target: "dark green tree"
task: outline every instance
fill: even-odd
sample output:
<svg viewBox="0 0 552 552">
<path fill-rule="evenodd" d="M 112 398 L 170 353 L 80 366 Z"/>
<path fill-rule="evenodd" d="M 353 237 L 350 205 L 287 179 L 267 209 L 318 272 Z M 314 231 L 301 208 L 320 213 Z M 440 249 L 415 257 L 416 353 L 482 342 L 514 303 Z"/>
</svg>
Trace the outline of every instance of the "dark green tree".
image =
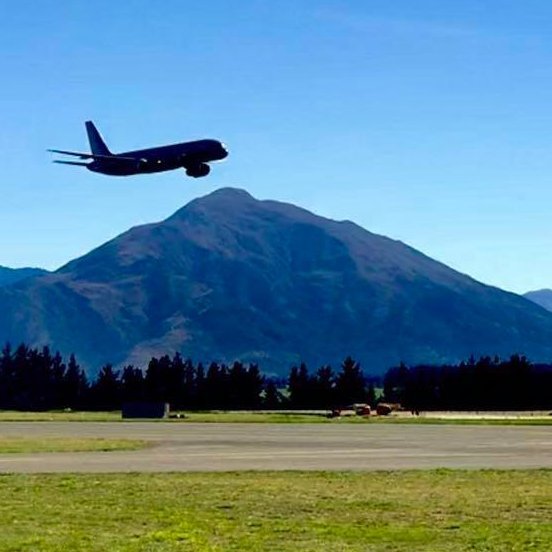
<svg viewBox="0 0 552 552">
<path fill-rule="evenodd" d="M 366 398 L 365 385 L 364 377 L 359 363 L 354 360 L 349 356 L 343 361 L 340 373 L 337 375 L 335 389 L 337 401 L 342 406 L 351 404 L 365 402 Z"/>
<path fill-rule="evenodd" d="M 262 402 L 263 408 L 271 410 L 281 408 L 283 400 L 282 396 L 278 389 L 276 384 L 273 380 L 269 380 L 265 386 L 264 396 Z"/>
<path fill-rule="evenodd" d="M 101 369 L 91 391 L 93 399 L 93 408 L 101 410 L 115 410 L 121 408 L 121 387 L 118 372 L 113 370 L 112 364 L 105 364 Z"/>
<path fill-rule="evenodd" d="M 320 368 L 317 372 L 315 382 L 315 393 L 312 402 L 312 406 L 315 408 L 320 408 L 329 409 L 333 407 L 336 400 L 336 392 L 335 385 L 336 387 L 335 375 L 330 365 L 327 365 Z"/>
<path fill-rule="evenodd" d="M 213 361 L 209 366 L 204 381 L 203 389 L 204 407 L 211 409 L 224 409 L 228 408 L 229 399 L 228 390 L 228 370 L 225 364 L 220 365 Z"/>
<path fill-rule="evenodd" d="M 137 368 L 132 365 L 129 365 L 123 368 L 121 379 L 121 396 L 122 402 L 137 402 L 145 400 L 145 385 L 143 373 L 141 369 Z"/>
<path fill-rule="evenodd" d="M 288 382 L 289 400 L 291 408 L 303 409 L 312 407 L 313 403 L 313 398 L 316 393 L 316 379 L 311 377 L 305 363 L 301 363 L 298 369 L 296 366 L 291 369 Z"/>
<path fill-rule="evenodd" d="M 173 392 L 170 388 L 172 361 L 167 354 L 158 359 L 153 357 L 148 364 L 145 377 L 146 398 L 151 401 L 170 402 Z"/>
<path fill-rule="evenodd" d="M 86 375 L 77 362 L 74 354 L 71 353 L 64 376 L 62 385 L 63 389 L 63 408 L 68 407 L 72 409 L 83 409 L 87 406 L 86 403 L 89 387 Z"/>
</svg>

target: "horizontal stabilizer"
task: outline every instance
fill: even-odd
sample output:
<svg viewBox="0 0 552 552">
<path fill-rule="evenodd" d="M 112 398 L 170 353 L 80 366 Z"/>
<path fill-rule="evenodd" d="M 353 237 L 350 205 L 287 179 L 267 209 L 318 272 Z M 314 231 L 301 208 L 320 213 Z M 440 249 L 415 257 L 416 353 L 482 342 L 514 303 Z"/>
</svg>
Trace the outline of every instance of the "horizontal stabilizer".
<svg viewBox="0 0 552 552">
<path fill-rule="evenodd" d="M 69 161 L 57 160 L 53 160 L 54 163 L 71 165 L 78 166 L 88 166 L 88 163 L 83 162 Z"/>
<path fill-rule="evenodd" d="M 73 156 L 79 157 L 83 159 L 90 158 L 92 157 L 92 155 L 88 153 L 73 152 L 71 151 L 52 149 L 48 149 L 47 151 L 54 153 L 56 153 Z"/>
</svg>

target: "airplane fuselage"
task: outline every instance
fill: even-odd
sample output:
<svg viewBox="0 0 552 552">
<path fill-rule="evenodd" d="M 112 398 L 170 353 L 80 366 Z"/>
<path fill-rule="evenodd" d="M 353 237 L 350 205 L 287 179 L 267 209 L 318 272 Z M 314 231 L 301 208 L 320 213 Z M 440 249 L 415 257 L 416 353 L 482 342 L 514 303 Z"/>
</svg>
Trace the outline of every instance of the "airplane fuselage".
<svg viewBox="0 0 552 552">
<path fill-rule="evenodd" d="M 195 178 L 207 176 L 211 170 L 208 163 L 221 160 L 228 156 L 228 150 L 221 141 L 210 139 L 205 139 L 113 154 L 107 146 L 92 121 L 86 121 L 85 125 L 90 145 L 91 153 L 54 149 L 48 151 L 55 153 L 75 157 L 80 160 L 71 160 L 57 159 L 53 161 L 60 164 L 85 167 L 91 171 L 108 175 L 119 176 L 125 176 L 154 173 L 184 168 L 187 175 Z"/>
<path fill-rule="evenodd" d="M 114 154 L 112 159 L 97 159 L 87 165 L 88 169 L 94 172 L 116 176 L 126 176 L 162 172 L 182 168 L 186 169 L 189 174 L 193 176 L 197 173 L 201 175 L 202 168 L 207 166 L 206 163 L 223 159 L 228 156 L 228 152 L 222 143 L 216 140 L 207 139 L 200 140 Z"/>
</svg>

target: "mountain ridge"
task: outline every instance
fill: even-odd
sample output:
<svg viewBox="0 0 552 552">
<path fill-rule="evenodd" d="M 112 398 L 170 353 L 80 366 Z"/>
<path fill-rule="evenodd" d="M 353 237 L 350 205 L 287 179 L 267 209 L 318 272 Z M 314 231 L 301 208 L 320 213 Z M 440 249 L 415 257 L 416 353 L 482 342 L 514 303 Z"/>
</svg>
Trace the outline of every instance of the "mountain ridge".
<svg viewBox="0 0 552 552">
<path fill-rule="evenodd" d="M 32 267 L 12 268 L 4 266 L 0 266 L 0 286 L 10 285 L 24 279 L 41 275 L 49 272 L 40 268 Z"/>
<path fill-rule="evenodd" d="M 546 288 L 538 290 L 530 291 L 523 294 L 522 296 L 546 309 L 548 311 L 552 312 L 552 290 Z"/>
<path fill-rule="evenodd" d="M 105 362 L 145 364 L 150 356 L 178 351 L 203 362 L 240 360 L 258 362 L 265 371 L 284 374 L 292 363 L 305 361 L 315 368 L 324 363 L 338 364 L 348 353 L 360 360 L 368 371 L 379 372 L 398 362 L 442 362 L 459 360 L 473 354 L 497 354 L 524 353 L 537 360 L 552 359 L 552 314 L 518 296 L 481 283 L 454 270 L 399 241 L 374 234 L 349 221 L 332 221 L 288 203 L 255 199 L 246 191 L 226 187 L 185 205 L 163 221 L 134 227 L 51 273 L 0 289 L 0 339 L 37 345 L 47 343 L 65 353 L 74 352 L 92 372 Z"/>
</svg>

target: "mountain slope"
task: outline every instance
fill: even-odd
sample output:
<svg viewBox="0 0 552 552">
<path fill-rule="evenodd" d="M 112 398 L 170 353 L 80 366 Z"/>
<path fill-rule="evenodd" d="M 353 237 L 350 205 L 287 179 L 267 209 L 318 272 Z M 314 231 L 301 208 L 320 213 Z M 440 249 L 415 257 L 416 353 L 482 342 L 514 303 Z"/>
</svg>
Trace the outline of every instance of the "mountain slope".
<svg viewBox="0 0 552 552">
<path fill-rule="evenodd" d="M 286 372 L 290 364 L 304 359 L 313 367 L 329 362 L 336 364 L 349 353 L 359 359 L 367 370 L 380 371 L 401 360 L 408 362 L 437 362 L 460 359 L 472 353 L 504 354 L 521 351 L 538 361 L 552 359 L 552 314 L 518 296 L 479 283 L 431 259 L 400 242 L 372 234 L 352 223 L 328 220 L 291 205 L 272 201 L 258 201 L 242 190 L 223 189 L 191 202 L 161 223 L 136 227 L 53 273 L 0 289 L 0 339 L 36 343 L 49 343 L 67 353 L 73 351 L 93 372 L 104 362 L 144 364 L 150 355 L 176 351 L 204 361 L 240 359 L 258 361 L 264 370 Z"/>
<path fill-rule="evenodd" d="M 531 291 L 524 294 L 523 296 L 533 302 L 539 305 L 547 310 L 552 312 L 552 290 L 548 289 L 543 289 L 541 290 Z"/>
</svg>

